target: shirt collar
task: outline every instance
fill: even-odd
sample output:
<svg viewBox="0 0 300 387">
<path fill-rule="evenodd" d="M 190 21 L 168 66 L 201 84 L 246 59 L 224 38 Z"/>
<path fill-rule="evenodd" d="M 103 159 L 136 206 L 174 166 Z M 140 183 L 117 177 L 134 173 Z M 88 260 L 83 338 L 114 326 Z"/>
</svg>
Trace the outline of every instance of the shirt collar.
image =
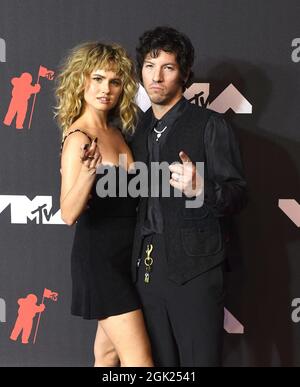
<svg viewBox="0 0 300 387">
<path fill-rule="evenodd" d="M 160 127 L 164 127 L 166 126 L 171 127 L 176 120 L 182 113 L 188 102 L 185 97 L 181 96 L 183 97 L 168 111 L 164 114 L 164 116 L 159 119 L 157 119 L 154 115 L 153 110 L 152 113 L 152 119 L 151 128 L 159 126 Z"/>
</svg>

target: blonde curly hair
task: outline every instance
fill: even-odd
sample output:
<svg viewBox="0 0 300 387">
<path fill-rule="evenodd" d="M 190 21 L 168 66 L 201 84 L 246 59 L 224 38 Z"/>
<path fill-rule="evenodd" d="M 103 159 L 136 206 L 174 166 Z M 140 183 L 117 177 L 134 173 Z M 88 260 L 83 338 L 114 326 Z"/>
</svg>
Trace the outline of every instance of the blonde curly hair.
<svg viewBox="0 0 300 387">
<path fill-rule="evenodd" d="M 106 44 L 99 42 L 86 42 L 75 47 L 71 51 L 68 57 L 64 60 L 59 74 L 56 79 L 56 87 L 55 92 L 57 100 L 57 105 L 55 108 L 55 115 L 62 130 L 62 135 L 82 113 L 84 98 L 85 79 L 96 69 L 112 70 L 121 78 L 122 82 L 123 90 L 117 106 L 110 112 L 112 116 L 120 119 L 123 133 L 133 133 L 137 115 L 137 106 L 134 101 L 138 89 L 138 85 L 135 74 L 134 64 L 127 54 L 124 48 L 117 44 Z"/>
</svg>

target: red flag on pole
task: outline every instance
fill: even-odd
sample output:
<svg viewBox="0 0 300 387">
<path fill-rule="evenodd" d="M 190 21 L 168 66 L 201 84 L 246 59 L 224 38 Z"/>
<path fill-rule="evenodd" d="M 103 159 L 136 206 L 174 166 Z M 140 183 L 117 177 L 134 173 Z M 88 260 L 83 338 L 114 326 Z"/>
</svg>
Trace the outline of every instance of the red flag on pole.
<svg viewBox="0 0 300 387">
<path fill-rule="evenodd" d="M 53 301 L 57 301 L 58 293 L 52 291 L 46 288 L 44 289 L 43 298 L 47 298 L 53 300 Z"/>
<path fill-rule="evenodd" d="M 48 79 L 49 80 L 53 80 L 54 76 L 54 71 L 50 70 L 45 67 L 41 65 L 40 66 L 38 76 L 40 77 L 44 77 Z"/>
<path fill-rule="evenodd" d="M 49 79 L 47 80 L 53 80 L 54 76 L 54 71 L 50 70 L 45 67 L 41 65 L 40 64 L 38 75 L 37 84 L 39 84 L 39 80 L 41 76 L 42 77 Z M 31 125 L 32 117 L 35 104 L 36 98 L 36 93 L 34 96 L 31 112 L 29 122 L 28 129 L 30 129 Z"/>
<path fill-rule="evenodd" d="M 54 292 L 46 288 L 44 288 L 43 296 L 42 300 L 42 304 L 44 303 L 44 299 L 46 298 L 56 302 L 57 301 L 58 293 L 56 292 Z M 40 311 L 37 324 L 34 337 L 33 344 L 35 344 L 37 333 L 39 326 L 41 316 L 41 312 Z"/>
</svg>

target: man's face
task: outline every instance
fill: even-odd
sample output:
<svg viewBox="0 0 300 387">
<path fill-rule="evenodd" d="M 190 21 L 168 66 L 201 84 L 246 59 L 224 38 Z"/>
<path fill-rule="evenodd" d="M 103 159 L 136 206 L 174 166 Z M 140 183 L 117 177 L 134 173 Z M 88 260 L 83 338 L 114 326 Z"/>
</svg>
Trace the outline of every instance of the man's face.
<svg viewBox="0 0 300 387">
<path fill-rule="evenodd" d="M 149 54 L 146 56 L 143 64 L 142 73 L 143 84 L 152 103 L 159 105 L 171 105 L 177 101 L 182 95 L 182 75 L 181 77 L 179 66 L 176 60 L 176 55 L 173 53 L 169 53 L 162 50 L 159 53 L 158 57 L 154 58 Z"/>
</svg>

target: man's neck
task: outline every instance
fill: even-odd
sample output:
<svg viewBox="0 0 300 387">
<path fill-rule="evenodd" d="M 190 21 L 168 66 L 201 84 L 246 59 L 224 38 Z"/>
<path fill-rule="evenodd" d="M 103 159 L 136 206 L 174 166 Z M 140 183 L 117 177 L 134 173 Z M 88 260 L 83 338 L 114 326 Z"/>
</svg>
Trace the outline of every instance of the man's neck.
<svg viewBox="0 0 300 387">
<path fill-rule="evenodd" d="M 163 105 L 159 104 L 156 104 L 152 103 L 152 107 L 153 113 L 156 119 L 160 119 L 182 98 L 182 95 L 180 95 L 175 99 L 173 100 L 169 103 Z"/>
</svg>

